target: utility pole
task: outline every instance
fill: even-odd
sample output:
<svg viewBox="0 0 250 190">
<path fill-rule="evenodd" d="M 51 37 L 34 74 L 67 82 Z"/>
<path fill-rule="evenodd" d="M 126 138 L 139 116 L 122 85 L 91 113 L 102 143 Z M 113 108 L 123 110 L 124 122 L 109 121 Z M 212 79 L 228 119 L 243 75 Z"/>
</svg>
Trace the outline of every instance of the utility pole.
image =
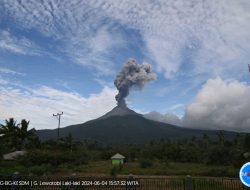
<svg viewBox="0 0 250 190">
<path fill-rule="evenodd" d="M 58 131 L 57 138 L 59 141 L 59 135 L 60 123 L 61 115 L 63 115 L 63 112 L 55 114 L 52 115 L 55 116 L 58 120 Z"/>
</svg>

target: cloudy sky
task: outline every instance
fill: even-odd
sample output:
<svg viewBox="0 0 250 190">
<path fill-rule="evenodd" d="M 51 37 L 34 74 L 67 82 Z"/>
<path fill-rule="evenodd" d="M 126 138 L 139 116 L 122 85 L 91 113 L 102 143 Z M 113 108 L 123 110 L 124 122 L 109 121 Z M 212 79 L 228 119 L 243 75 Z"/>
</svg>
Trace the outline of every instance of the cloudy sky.
<svg viewBox="0 0 250 190">
<path fill-rule="evenodd" d="M 107 112 L 116 105 L 115 98 L 117 91 L 113 84 L 114 79 L 122 64 L 130 58 L 134 58 L 140 63 L 150 63 L 157 74 L 157 80 L 146 85 L 142 91 L 133 90 L 127 99 L 128 106 L 138 112 L 143 113 L 154 111 L 159 112 L 153 114 L 165 121 L 175 123 L 185 127 L 232 130 L 239 131 L 250 131 L 250 74 L 247 67 L 250 62 L 250 0 L 244 0 L 188 0 L 142 0 L 93 0 L 89 1 L 77 0 L 48 0 L 44 1 L 0 0 L 0 122 L 12 116 L 18 120 L 25 118 L 31 121 L 31 126 L 37 129 L 46 128 L 53 128 L 57 127 L 57 121 L 51 114 L 63 111 L 62 126 L 79 123 L 96 118 Z"/>
</svg>

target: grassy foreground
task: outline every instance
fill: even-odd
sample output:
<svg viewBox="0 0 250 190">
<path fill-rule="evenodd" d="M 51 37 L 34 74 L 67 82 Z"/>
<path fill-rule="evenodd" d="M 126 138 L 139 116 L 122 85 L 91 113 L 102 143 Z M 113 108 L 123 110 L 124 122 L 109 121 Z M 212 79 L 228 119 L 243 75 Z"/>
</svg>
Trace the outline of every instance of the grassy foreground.
<svg viewBox="0 0 250 190">
<path fill-rule="evenodd" d="M 191 163 L 179 163 L 171 162 L 167 164 L 156 162 L 150 167 L 142 168 L 139 162 L 127 162 L 118 173 L 118 175 L 127 175 L 131 174 L 138 175 L 165 175 L 169 176 L 178 175 L 207 176 L 214 176 L 233 177 L 237 177 L 239 170 L 231 166 L 216 166 L 203 164 Z M 81 176 L 104 175 L 106 176 L 110 174 L 113 167 L 110 161 L 97 161 L 93 162 L 90 162 L 86 165 L 75 166 L 73 167 L 68 164 L 60 166 L 55 174 L 62 175 L 69 175 L 73 173 L 76 173 Z"/>
<path fill-rule="evenodd" d="M 117 174 L 120 175 L 127 175 L 131 174 L 138 175 L 164 175 L 168 176 L 173 175 L 178 175 L 185 176 L 183 175 L 202 176 L 210 176 L 233 177 L 238 177 L 239 170 L 231 166 L 219 166 L 194 163 L 183 163 L 171 162 L 167 164 L 155 161 L 152 166 L 142 167 L 139 162 L 129 162 L 125 163 L 121 169 Z M 111 175 L 111 171 L 113 167 L 111 164 L 111 161 L 107 160 L 108 161 L 92 161 L 85 165 L 77 165 L 79 166 L 68 164 L 63 164 L 58 167 L 52 174 L 57 175 L 70 175 L 75 172 L 77 175 L 84 176 L 102 175 L 107 176 Z M 43 167 L 36 166 L 28 167 L 24 167 L 15 163 L 16 162 L 5 161 L 5 163 L 2 163 L 0 167 L 0 175 L 10 175 L 17 171 L 26 175 L 30 173 L 35 170 L 39 175 L 39 170 L 43 170 Z M 40 172 L 43 173 L 43 171 Z"/>
</svg>

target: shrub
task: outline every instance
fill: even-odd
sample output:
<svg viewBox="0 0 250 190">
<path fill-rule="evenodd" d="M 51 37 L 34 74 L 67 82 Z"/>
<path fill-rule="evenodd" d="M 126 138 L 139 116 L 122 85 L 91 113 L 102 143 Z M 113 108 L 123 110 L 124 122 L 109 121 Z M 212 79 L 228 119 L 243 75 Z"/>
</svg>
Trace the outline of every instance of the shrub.
<svg viewBox="0 0 250 190">
<path fill-rule="evenodd" d="M 16 166 L 8 167 L 1 167 L 0 170 L 0 175 L 11 176 L 12 176 L 14 172 L 18 172 L 24 175 L 27 175 L 28 174 L 27 169 L 27 168 L 21 165 L 14 165 Z"/>
<path fill-rule="evenodd" d="M 73 163 L 73 164 L 78 165 L 84 165 L 88 164 L 89 157 L 88 156 L 84 151 L 78 151 L 76 152 L 72 152 L 71 155 Z"/>
<path fill-rule="evenodd" d="M 74 152 L 62 151 L 42 150 L 30 150 L 27 154 L 19 159 L 19 162 L 24 165 L 27 166 L 32 166 L 36 165 L 49 164 L 53 166 L 54 167 L 56 167 L 62 164 L 67 163 L 78 165 L 87 164 L 88 162 L 88 158 L 86 153 L 82 152 Z"/>
<path fill-rule="evenodd" d="M 47 164 L 43 164 L 41 165 L 36 165 L 29 168 L 29 173 L 39 176 L 40 176 L 53 170 L 51 165 Z"/>
<path fill-rule="evenodd" d="M 143 168 L 147 168 L 153 166 L 153 162 L 151 160 L 147 159 L 142 159 L 144 160 L 140 160 L 140 167 Z"/>
<path fill-rule="evenodd" d="M 218 168 L 214 169 L 210 169 L 202 174 L 204 175 L 218 177 L 226 177 L 224 176 L 236 177 L 232 175 L 234 174 L 232 173 L 226 168 Z"/>
<path fill-rule="evenodd" d="M 3 155 L 0 151 L 0 163 L 1 163 L 3 159 Z"/>
<path fill-rule="evenodd" d="M 112 177 L 116 177 L 117 173 L 118 175 L 118 170 L 117 166 L 115 166 L 111 169 L 110 174 Z"/>
</svg>

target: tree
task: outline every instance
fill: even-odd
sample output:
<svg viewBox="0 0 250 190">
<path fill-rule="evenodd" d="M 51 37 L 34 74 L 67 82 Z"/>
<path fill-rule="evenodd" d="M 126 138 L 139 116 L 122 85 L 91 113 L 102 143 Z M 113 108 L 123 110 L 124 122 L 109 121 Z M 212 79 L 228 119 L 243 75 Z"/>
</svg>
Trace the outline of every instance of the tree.
<svg viewBox="0 0 250 190">
<path fill-rule="evenodd" d="M 205 148 L 207 148 L 210 141 L 209 136 L 205 133 L 204 133 L 202 138 L 202 142 L 203 142 Z"/>
<path fill-rule="evenodd" d="M 246 134 L 244 140 L 244 145 L 243 143 L 245 150 L 250 150 L 249 146 L 250 148 L 250 135 L 248 134 Z"/>
<path fill-rule="evenodd" d="M 234 139 L 234 144 L 235 146 L 239 146 L 240 144 L 240 138 L 241 138 L 239 133 L 238 132 Z"/>
<path fill-rule="evenodd" d="M 197 140 L 197 137 L 195 136 L 193 136 L 191 140 L 193 144 L 195 144 Z"/>
<path fill-rule="evenodd" d="M 0 136 L 4 144 L 9 147 L 15 149 L 18 145 L 18 139 L 16 135 L 17 134 L 18 126 L 15 121 L 14 118 L 10 118 L 9 120 L 5 120 L 5 125 L 1 124 L 0 127 Z"/>
<path fill-rule="evenodd" d="M 29 121 L 27 121 L 24 119 L 22 120 L 20 124 L 17 124 L 13 117 L 8 120 L 5 120 L 5 125 L 1 124 L 0 127 L 0 136 L 3 143 L 4 144 L 10 149 L 15 150 L 23 148 L 23 144 L 24 145 L 26 140 L 29 141 L 33 142 L 38 139 L 36 135 L 35 136 L 35 131 L 34 129 L 28 130 Z"/>
<path fill-rule="evenodd" d="M 28 131 L 29 122 L 31 121 L 26 121 L 24 118 L 19 125 L 18 123 L 18 126 L 21 126 L 17 128 L 17 135 L 20 141 L 20 146 L 22 149 L 25 143 L 25 141 L 31 141 L 31 142 L 37 139 L 37 136 L 35 134 L 35 129 L 33 128 L 29 130 Z"/>
<path fill-rule="evenodd" d="M 75 143 L 71 133 L 69 133 L 66 137 L 62 138 L 61 139 L 62 144 L 63 148 L 65 148 L 71 151 L 72 153 L 73 149 Z"/>
<path fill-rule="evenodd" d="M 5 120 L 5 125 L 1 124 L 0 125 L 1 126 L 0 131 L 1 136 L 5 137 L 10 135 L 11 134 L 12 134 L 16 131 L 17 127 L 16 120 L 15 122 L 14 118 L 10 118 L 9 120 Z"/>
<path fill-rule="evenodd" d="M 219 133 L 217 134 L 220 145 L 224 145 L 225 141 L 225 139 L 223 131 L 219 131 Z"/>
</svg>

